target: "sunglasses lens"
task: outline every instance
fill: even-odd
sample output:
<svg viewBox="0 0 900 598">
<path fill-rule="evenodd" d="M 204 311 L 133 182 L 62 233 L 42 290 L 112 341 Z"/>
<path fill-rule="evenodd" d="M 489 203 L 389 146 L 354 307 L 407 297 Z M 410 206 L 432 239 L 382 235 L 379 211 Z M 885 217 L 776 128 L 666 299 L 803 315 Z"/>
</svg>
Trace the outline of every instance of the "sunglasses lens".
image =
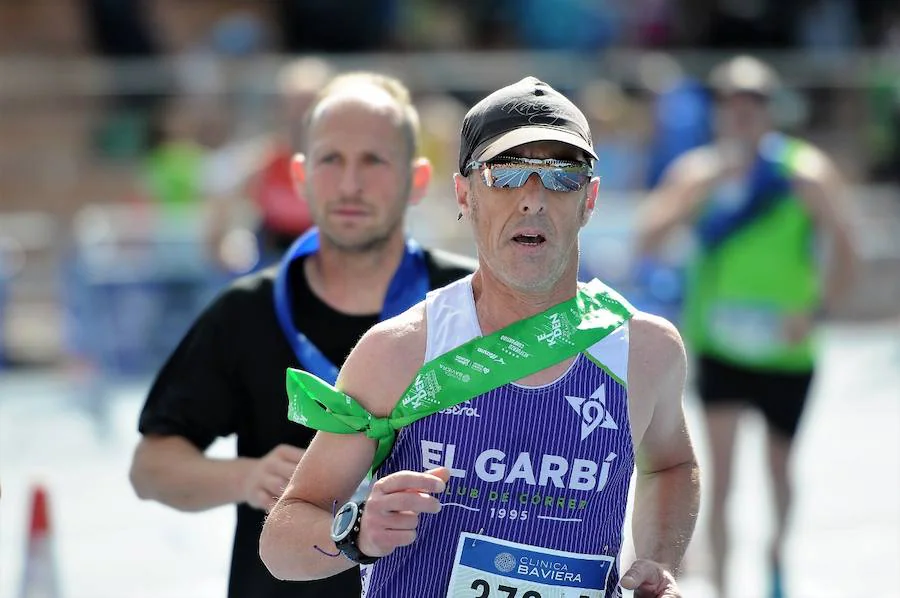
<svg viewBox="0 0 900 598">
<path fill-rule="evenodd" d="M 532 174 L 537 173 L 546 189 L 553 191 L 568 192 L 579 190 L 585 186 L 590 179 L 590 174 L 586 172 L 583 166 L 539 167 L 529 165 L 509 164 L 491 164 L 484 169 L 485 183 L 492 187 L 509 188 L 518 188 L 523 186 Z"/>
<path fill-rule="evenodd" d="M 530 167 L 524 167 L 509 165 L 498 165 L 492 165 L 488 171 L 492 180 L 492 187 L 511 188 L 519 188 L 526 184 L 529 177 L 535 170 Z"/>
<path fill-rule="evenodd" d="M 542 177 L 543 185 L 550 190 L 559 191 L 575 191 L 580 189 L 586 185 L 590 179 L 590 175 L 583 172 L 559 168 L 546 171 Z"/>
</svg>

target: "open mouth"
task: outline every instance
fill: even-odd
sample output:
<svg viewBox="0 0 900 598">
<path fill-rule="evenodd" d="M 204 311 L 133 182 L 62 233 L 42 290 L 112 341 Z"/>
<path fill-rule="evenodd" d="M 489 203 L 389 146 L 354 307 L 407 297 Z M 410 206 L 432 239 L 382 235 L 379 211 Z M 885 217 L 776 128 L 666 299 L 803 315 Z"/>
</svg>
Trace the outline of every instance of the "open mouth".
<svg viewBox="0 0 900 598">
<path fill-rule="evenodd" d="M 544 236 L 540 234 L 520 234 L 513 237 L 513 241 L 522 245 L 529 246 L 538 246 L 544 243 L 546 240 Z"/>
</svg>

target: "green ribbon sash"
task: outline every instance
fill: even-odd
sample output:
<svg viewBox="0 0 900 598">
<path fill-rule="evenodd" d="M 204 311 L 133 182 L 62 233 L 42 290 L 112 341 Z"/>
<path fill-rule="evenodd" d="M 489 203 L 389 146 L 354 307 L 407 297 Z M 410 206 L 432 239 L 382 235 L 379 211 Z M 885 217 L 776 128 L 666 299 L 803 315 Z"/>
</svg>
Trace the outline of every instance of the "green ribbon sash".
<svg viewBox="0 0 900 598">
<path fill-rule="evenodd" d="M 398 430 L 420 419 L 552 366 L 587 349 L 623 325 L 632 316 L 633 308 L 617 293 L 596 279 L 579 286 L 576 296 L 539 314 L 516 322 L 487 336 L 475 338 L 424 364 L 404 393 L 389 417 L 375 417 L 352 398 L 310 373 L 292 368 L 287 369 L 286 385 L 289 401 L 288 420 L 317 430 L 341 434 L 362 433 L 378 442 L 372 472 L 390 455 Z"/>
</svg>

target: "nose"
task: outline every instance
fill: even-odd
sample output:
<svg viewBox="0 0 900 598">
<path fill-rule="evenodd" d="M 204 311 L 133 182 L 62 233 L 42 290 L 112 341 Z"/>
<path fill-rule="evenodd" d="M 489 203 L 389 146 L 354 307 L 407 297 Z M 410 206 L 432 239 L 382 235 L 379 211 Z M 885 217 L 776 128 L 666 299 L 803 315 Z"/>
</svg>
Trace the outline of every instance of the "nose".
<svg viewBox="0 0 900 598">
<path fill-rule="evenodd" d="M 352 161 L 346 161 L 343 166 L 341 173 L 339 184 L 339 191 L 342 197 L 358 197 L 361 193 L 361 178 L 358 165 Z"/>
<path fill-rule="evenodd" d="M 521 188 L 521 195 L 519 201 L 519 210 L 524 214 L 538 214 L 544 212 L 546 205 L 546 190 L 538 174 L 533 172 L 529 177 Z"/>
</svg>

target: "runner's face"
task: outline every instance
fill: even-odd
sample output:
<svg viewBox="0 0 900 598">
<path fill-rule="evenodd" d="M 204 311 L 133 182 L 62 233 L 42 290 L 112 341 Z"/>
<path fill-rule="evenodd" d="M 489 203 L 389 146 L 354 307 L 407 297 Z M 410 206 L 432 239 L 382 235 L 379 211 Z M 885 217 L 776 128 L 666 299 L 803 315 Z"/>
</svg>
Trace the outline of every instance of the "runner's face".
<svg viewBox="0 0 900 598">
<path fill-rule="evenodd" d="M 461 209 L 470 216 L 480 260 L 491 273 L 513 289 L 528 292 L 549 290 L 566 275 L 576 276 L 578 261 L 578 233 L 591 216 L 598 190 L 598 178 L 594 178 L 582 189 L 570 192 L 551 191 L 545 188 L 537 174 L 532 174 L 524 185 L 518 188 L 504 188 L 488 187 L 476 169 L 466 177 L 456 177 L 457 198 Z M 508 151 L 503 155 L 528 158 L 585 161 L 581 150 L 560 142 L 539 142 L 522 145 Z"/>
<path fill-rule="evenodd" d="M 410 198 L 411 158 L 407 140 L 400 125 L 399 107 L 388 98 L 374 93 L 364 100 L 354 97 L 336 97 L 325 100 L 314 115 L 308 135 L 307 154 L 304 161 L 305 179 L 302 183 L 303 191 L 322 236 L 339 248 L 350 251 L 364 251 L 379 247 L 394 235 L 401 234 L 404 213 Z"/>
<path fill-rule="evenodd" d="M 769 124 L 768 110 L 766 100 L 761 96 L 750 93 L 734 93 L 722 97 L 719 101 L 719 131 L 722 136 L 739 141 L 756 142 L 758 136 L 768 128 Z"/>
</svg>

